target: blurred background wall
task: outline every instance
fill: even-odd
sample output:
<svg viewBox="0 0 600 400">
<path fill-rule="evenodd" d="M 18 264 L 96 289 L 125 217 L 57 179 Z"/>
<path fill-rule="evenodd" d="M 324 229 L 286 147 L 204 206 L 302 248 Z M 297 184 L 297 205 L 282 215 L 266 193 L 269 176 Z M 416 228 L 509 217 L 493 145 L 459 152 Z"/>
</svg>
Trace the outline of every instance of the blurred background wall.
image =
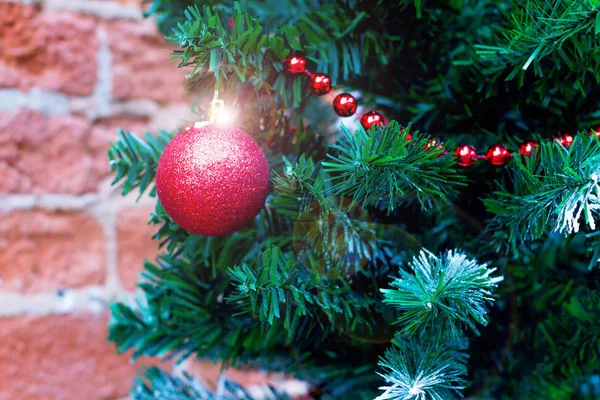
<svg viewBox="0 0 600 400">
<path fill-rule="evenodd" d="M 107 303 L 132 291 L 145 256 L 151 258 L 157 253 L 157 244 L 149 239 L 154 230 L 146 225 L 153 203 L 147 199 L 122 198 L 110 185 L 107 150 L 118 126 L 139 133 L 143 130 L 175 129 L 193 120 L 183 72 L 169 61 L 171 49 L 158 33 L 153 21 L 143 20 L 139 1 L 81 0 L 44 0 L 38 1 L 0 2 L 0 400 L 58 399 L 63 400 L 118 399 L 126 397 L 138 366 L 130 364 L 128 356 L 118 356 L 113 345 L 106 342 Z"/>
</svg>

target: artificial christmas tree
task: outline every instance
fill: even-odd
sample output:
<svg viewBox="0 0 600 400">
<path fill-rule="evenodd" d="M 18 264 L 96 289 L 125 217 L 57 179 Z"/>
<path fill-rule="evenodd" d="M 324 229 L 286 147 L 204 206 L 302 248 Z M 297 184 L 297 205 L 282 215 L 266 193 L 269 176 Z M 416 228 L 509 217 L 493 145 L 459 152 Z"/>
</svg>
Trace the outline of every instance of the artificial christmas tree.
<svg viewBox="0 0 600 400">
<path fill-rule="evenodd" d="M 263 209 L 217 237 L 200 236 L 184 229 L 207 234 L 205 216 L 195 212 L 178 219 L 170 205 L 158 203 L 150 219 L 165 253 L 154 263 L 149 261 L 139 286 L 144 296 L 138 305 L 114 304 L 109 335 L 122 351 L 133 349 L 135 356 L 158 355 L 183 360 L 194 357 L 290 374 L 311 385 L 306 399 L 449 399 L 462 396 L 481 399 L 600 399 L 600 238 L 595 221 L 600 217 L 600 141 L 593 128 L 599 125 L 600 4 L 594 0 L 319 1 L 233 1 L 153 0 L 149 10 L 169 38 L 181 48 L 174 55 L 194 86 L 219 97 L 240 113 L 235 125 L 247 132 L 265 152 L 272 177 Z M 125 193 L 137 189 L 143 194 L 156 181 L 161 201 L 160 157 L 174 134 L 143 135 L 122 132 L 108 156 Z M 217 388 L 206 388 L 189 379 L 153 369 L 137 381 L 132 392 L 135 399 L 255 399 L 235 383 L 223 379 Z M 184 181 L 209 191 L 214 201 L 199 208 L 197 196 L 186 197 L 178 211 L 206 209 L 218 216 L 233 205 L 227 175 L 219 175 L 218 184 L 202 178 L 216 173 L 209 163 L 198 163 L 198 174 L 174 164 L 172 182 Z M 233 159 L 229 171 L 254 167 L 250 160 Z M 261 398 L 284 399 L 288 395 L 273 387 Z"/>
</svg>

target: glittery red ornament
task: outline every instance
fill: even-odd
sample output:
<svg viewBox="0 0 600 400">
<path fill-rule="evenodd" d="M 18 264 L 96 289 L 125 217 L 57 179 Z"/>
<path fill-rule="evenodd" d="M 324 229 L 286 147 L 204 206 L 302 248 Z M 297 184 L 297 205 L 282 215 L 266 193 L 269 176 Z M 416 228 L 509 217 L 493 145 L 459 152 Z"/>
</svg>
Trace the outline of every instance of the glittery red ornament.
<svg viewBox="0 0 600 400">
<path fill-rule="evenodd" d="M 306 58 L 302 56 L 292 55 L 286 57 L 283 62 L 285 70 L 293 74 L 297 74 L 305 72 L 306 68 Z"/>
<path fill-rule="evenodd" d="M 363 127 L 365 130 L 369 130 L 372 126 L 377 125 L 383 125 L 384 123 L 384 117 L 379 113 L 375 111 L 371 111 L 364 114 L 360 117 L 360 123 Z"/>
<path fill-rule="evenodd" d="M 519 148 L 519 151 L 522 156 L 526 156 L 528 157 L 532 155 L 533 151 L 537 149 L 538 148 L 540 144 L 539 142 L 530 140 L 521 144 Z"/>
<path fill-rule="evenodd" d="M 357 103 L 355 98 L 351 94 L 347 93 L 341 93 L 334 98 L 333 105 L 334 110 L 336 114 L 342 117 L 347 117 L 352 116 L 356 112 L 357 108 Z"/>
<path fill-rule="evenodd" d="M 485 155 L 486 160 L 493 165 L 498 166 L 502 166 L 507 164 L 510 160 L 512 156 L 508 149 L 504 145 L 500 144 L 497 144 L 490 147 L 487 151 Z"/>
<path fill-rule="evenodd" d="M 555 142 L 559 143 L 566 148 L 568 148 L 572 145 L 574 138 L 575 137 L 571 134 L 569 133 L 565 133 L 555 138 L 554 139 Z"/>
<path fill-rule="evenodd" d="M 590 136 L 596 135 L 594 136 L 597 136 L 600 140 L 600 127 L 596 127 L 596 128 L 589 132 Z"/>
<path fill-rule="evenodd" d="M 457 147 L 454 154 L 458 158 L 457 165 L 464 167 L 469 167 L 475 165 L 478 157 L 477 156 L 476 149 L 471 145 L 466 144 L 462 144 Z"/>
<path fill-rule="evenodd" d="M 309 82 L 310 91 L 317 95 L 324 95 L 330 92 L 331 88 L 331 81 L 329 77 L 325 74 L 321 73 L 315 73 L 310 75 Z"/>
<path fill-rule="evenodd" d="M 242 228 L 256 217 L 263 205 L 269 189 L 269 169 L 267 161 L 261 149 L 251 137 L 241 130 L 234 128 L 220 128 L 211 124 L 198 128 L 188 128 L 177 135 L 166 147 L 158 163 L 156 177 L 156 186 L 158 197 L 167 214 L 181 227 L 196 234 L 208 236 L 220 236 L 232 233 Z"/>
</svg>

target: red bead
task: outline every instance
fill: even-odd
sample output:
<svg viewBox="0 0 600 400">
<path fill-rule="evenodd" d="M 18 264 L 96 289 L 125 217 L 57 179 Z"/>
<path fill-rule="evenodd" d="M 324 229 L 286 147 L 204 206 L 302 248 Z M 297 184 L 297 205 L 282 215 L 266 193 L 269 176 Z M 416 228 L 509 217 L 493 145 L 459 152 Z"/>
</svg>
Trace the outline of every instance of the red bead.
<svg viewBox="0 0 600 400">
<path fill-rule="evenodd" d="M 319 95 L 324 95 L 330 92 L 331 88 L 331 81 L 329 77 L 325 74 L 321 73 L 313 73 L 310 77 L 309 85 L 310 89 L 314 94 Z"/>
<path fill-rule="evenodd" d="M 364 129 L 367 130 L 371 129 L 372 126 L 381 125 L 385 124 L 384 123 L 384 117 L 379 113 L 375 111 L 371 111 L 364 114 L 360 117 L 360 122 Z"/>
<path fill-rule="evenodd" d="M 443 149 L 443 142 L 442 142 L 438 139 L 430 139 L 423 147 L 423 148 L 428 150 L 429 153 L 434 147 L 438 149 Z M 412 137 L 411 135 L 411 139 L 412 141 Z"/>
<path fill-rule="evenodd" d="M 530 141 L 525 142 L 520 145 L 519 150 L 520 154 L 527 157 L 531 156 L 534 150 L 535 150 L 540 146 L 540 142 L 530 140 Z"/>
<path fill-rule="evenodd" d="M 478 157 L 477 156 L 476 150 L 473 146 L 466 144 L 462 144 L 457 147 L 454 154 L 458 158 L 457 165 L 464 167 L 469 167 L 475 165 Z"/>
<path fill-rule="evenodd" d="M 333 103 L 333 107 L 336 114 L 342 117 L 347 117 L 352 116 L 356 112 L 357 108 L 357 103 L 355 98 L 351 94 L 347 93 L 341 93 L 334 98 Z"/>
<path fill-rule="evenodd" d="M 511 154 L 505 146 L 501 144 L 497 144 L 490 147 L 487 151 L 485 155 L 486 160 L 490 162 L 493 165 L 498 166 L 502 166 L 507 164 L 510 160 L 512 156 Z"/>
<path fill-rule="evenodd" d="M 555 142 L 559 143 L 566 148 L 569 148 L 572 144 L 574 140 L 574 136 L 569 133 L 565 133 L 555 138 L 554 139 Z"/>
<path fill-rule="evenodd" d="M 407 132 L 405 137 L 407 141 L 411 141 L 413 139 L 413 135 L 409 132 Z M 399 128 L 402 133 L 406 128 L 405 127 L 400 125 Z"/>
<path fill-rule="evenodd" d="M 286 57 L 284 61 L 284 66 L 285 70 L 293 74 L 297 74 L 305 72 L 306 68 L 306 58 L 302 56 L 293 55 L 295 56 L 289 55 L 291 56 Z"/>
<path fill-rule="evenodd" d="M 188 128 L 173 138 L 166 147 L 158 162 L 156 174 L 156 188 L 159 199 L 166 212 L 180 227 L 196 234 L 208 236 L 220 236 L 229 234 L 241 229 L 253 220 L 262 208 L 269 191 L 269 167 L 265 155 L 254 139 L 241 130 L 233 128 L 220 128 L 210 124 L 203 127 Z"/>
</svg>

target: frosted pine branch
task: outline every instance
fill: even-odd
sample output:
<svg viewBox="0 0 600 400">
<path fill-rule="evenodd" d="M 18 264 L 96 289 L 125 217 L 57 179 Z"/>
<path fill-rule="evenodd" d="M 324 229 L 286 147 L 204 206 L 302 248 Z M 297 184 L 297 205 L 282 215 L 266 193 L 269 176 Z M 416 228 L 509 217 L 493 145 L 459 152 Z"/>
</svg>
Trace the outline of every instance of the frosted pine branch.
<svg viewBox="0 0 600 400">
<path fill-rule="evenodd" d="M 431 334 L 436 337 L 457 339 L 462 336 L 463 327 L 467 326 L 477 333 L 476 323 L 487 324 L 487 304 L 493 301 L 492 291 L 503 278 L 491 276 L 496 268 L 489 269 L 486 264 L 479 264 L 458 251 L 449 251 L 440 258 L 423 249 L 420 254 L 413 259 L 409 266 L 412 272 L 402 270 L 399 277 L 391 283 L 392 289 L 382 289 L 385 302 L 403 311 L 398 321 L 404 334 L 412 335 L 421 334 Z"/>
<path fill-rule="evenodd" d="M 376 400 L 441 400 L 454 399 L 460 390 L 464 388 L 464 382 L 462 377 L 466 372 L 466 368 L 459 358 L 454 357 L 449 350 L 440 346 L 432 346 L 426 347 L 412 341 L 405 343 L 402 347 L 394 347 L 388 350 L 379 363 L 387 372 L 381 375 L 390 384 L 379 388 L 384 391 Z"/>
</svg>

